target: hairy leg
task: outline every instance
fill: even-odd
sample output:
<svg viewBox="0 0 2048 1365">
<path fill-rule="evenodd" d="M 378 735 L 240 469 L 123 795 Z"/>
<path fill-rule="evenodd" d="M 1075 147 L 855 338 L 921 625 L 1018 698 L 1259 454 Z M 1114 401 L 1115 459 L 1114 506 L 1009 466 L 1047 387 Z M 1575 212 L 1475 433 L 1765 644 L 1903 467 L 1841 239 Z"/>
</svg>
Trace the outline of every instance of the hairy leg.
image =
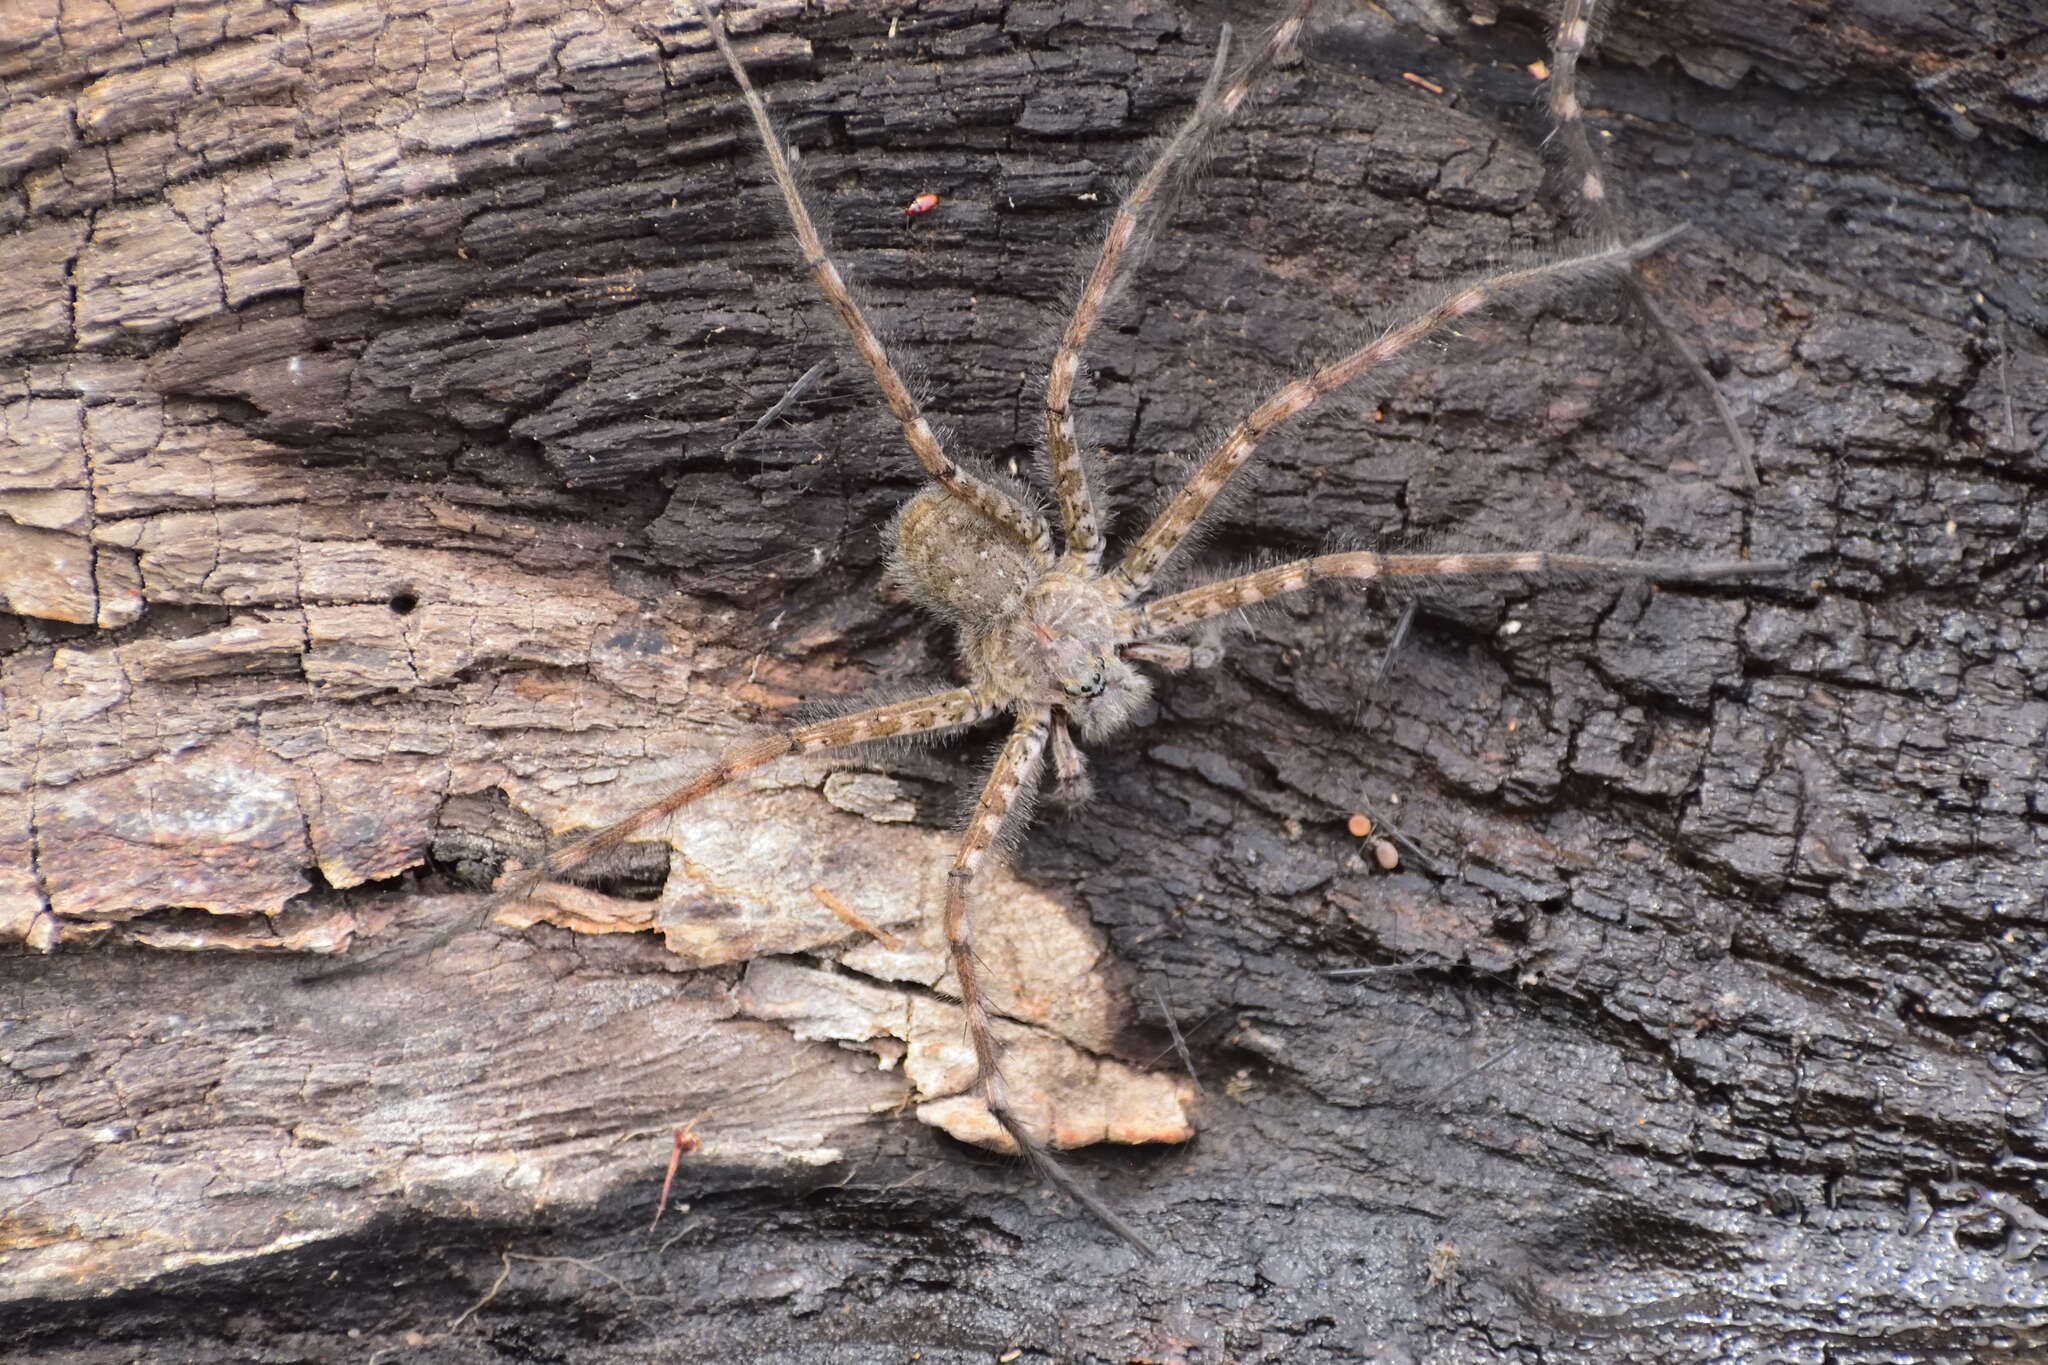
<svg viewBox="0 0 2048 1365">
<path fill-rule="evenodd" d="M 1041 772 L 1052 723 L 1051 709 L 1041 705 L 1020 706 L 1015 727 L 1001 751 L 969 821 L 948 880 L 943 922 L 978 1071 L 977 1084 L 991 1113 L 1046 1181 L 1081 1204 L 1124 1240 L 1148 1256 L 1154 1254 L 1150 1245 L 1059 1163 L 1012 1109 L 999 1067 L 999 1055 L 982 990 L 966 902 L 967 888 L 999 841 L 1006 821 L 1020 811 L 1019 796 L 1028 801 Z"/>
<path fill-rule="evenodd" d="M 1197 105 L 1119 207 L 1053 359 L 1048 377 L 1045 420 L 1046 446 L 1051 475 L 1059 501 L 1068 555 L 1078 557 L 1090 573 L 1100 568 L 1103 535 L 1085 465 L 1078 452 L 1071 403 L 1083 349 L 1094 324 L 1116 284 L 1127 253 L 1150 206 L 1171 177 L 1194 167 L 1209 136 L 1229 120 L 1254 86 L 1305 25 L 1318 0 L 1296 0 L 1268 40 L 1224 86 L 1232 30 L 1224 25 L 1208 79 Z"/>
<path fill-rule="evenodd" d="M 691 0 L 746 100 L 808 270 L 845 326 L 916 457 L 933 479 L 1037 554 L 1044 564 L 1052 563 L 1051 533 L 1039 513 L 955 463 L 945 454 L 936 435 L 830 257 L 801 194 L 773 121 L 733 48 L 722 19 L 712 14 L 706 0 Z"/>
<path fill-rule="evenodd" d="M 1093 783 L 1088 773 L 1085 756 L 1072 738 L 1066 712 L 1056 708 L 1052 713 L 1050 746 L 1054 767 L 1054 781 L 1049 797 L 1057 804 L 1067 806 L 1083 805 L 1093 797 Z"/>
<path fill-rule="evenodd" d="M 1118 635 L 1134 641 L 1147 641 L 1204 620 L 1303 589 L 1319 581 L 1431 576 L 1546 575 L 1628 576 L 1664 581 L 1695 581 L 1784 572 L 1790 565 L 1778 562 L 1740 560 L 1668 562 L 1531 551 L 1521 552 L 1421 555 L 1385 555 L 1369 552 L 1348 552 L 1305 558 L 1180 592 L 1118 614 Z"/>
<path fill-rule="evenodd" d="M 1599 0 L 1562 0 L 1553 42 L 1547 101 L 1563 166 L 1562 187 L 1569 202 L 1598 241 L 1610 243 L 1621 239 L 1620 223 L 1585 128 L 1577 74 L 1579 62 L 1590 44 Z M 1748 487 L 1760 487 L 1754 464 L 1753 445 L 1739 424 L 1714 378 L 1679 332 L 1635 266 L 1623 275 L 1623 283 L 1669 349 L 1686 368 L 1695 385 L 1707 395 L 1734 450 L 1739 473 Z"/>
<path fill-rule="evenodd" d="M 962 688 L 881 706 L 733 746 L 709 769 L 665 797 L 604 828 L 560 848 L 536 867 L 508 869 L 499 879 L 481 913 L 454 919 L 437 931 L 385 953 L 307 972 L 296 979 L 302 984 L 325 983 L 359 975 L 436 948 L 470 928 L 479 926 L 499 909 L 522 898 L 547 879 L 572 870 L 600 852 L 752 770 L 780 758 L 895 737 L 933 733 L 983 720 L 998 711 L 979 692 Z"/>
<path fill-rule="evenodd" d="M 1246 462 L 1266 433 L 1323 397 L 1395 357 L 1443 327 L 1490 304 L 1502 294 L 1531 285 L 1619 268 L 1665 244 L 1683 228 L 1674 228 L 1624 246 L 1614 246 L 1558 262 L 1501 273 L 1456 290 L 1434 306 L 1384 333 L 1379 339 L 1311 375 L 1283 387 L 1233 427 L 1196 472 L 1128 550 L 1119 568 L 1107 576 L 1128 603 L 1148 586 L 1230 478 Z"/>
<path fill-rule="evenodd" d="M 746 773 L 781 758 L 891 738 L 930 733 L 970 724 L 993 715 L 998 708 L 972 688 L 960 688 L 873 708 L 803 726 L 730 748 L 711 768 L 659 800 L 606 827 L 556 850 L 541 868 L 533 870 L 520 890 L 528 889 L 538 878 L 562 874 Z"/>
</svg>

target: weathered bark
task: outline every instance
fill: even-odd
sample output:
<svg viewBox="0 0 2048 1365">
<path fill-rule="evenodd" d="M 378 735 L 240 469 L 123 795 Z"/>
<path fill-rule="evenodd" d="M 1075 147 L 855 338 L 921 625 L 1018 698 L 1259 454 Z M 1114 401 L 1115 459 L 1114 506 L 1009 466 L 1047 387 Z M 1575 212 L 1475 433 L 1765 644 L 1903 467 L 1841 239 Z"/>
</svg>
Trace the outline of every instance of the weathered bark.
<svg viewBox="0 0 2048 1365">
<path fill-rule="evenodd" d="M 1092 756 L 1099 798 L 1081 818 L 1044 817 L 981 904 L 1012 1005 L 1114 1129 L 1130 1073 L 1094 1070 L 1099 1054 L 1164 1071 L 1169 1008 L 1207 1085 L 1196 1142 L 1075 1158 L 1165 1251 L 1147 1264 L 1012 1168 L 899 1112 L 948 1085 L 950 1025 L 918 941 L 979 749 L 853 756 L 746 785 L 676 824 L 674 866 L 619 867 L 565 919 L 655 934 L 481 929 L 362 977 L 298 986 L 319 951 L 369 952 L 466 913 L 500 859 L 623 811 L 783 704 L 945 682 L 950 642 L 881 584 L 885 525 L 915 471 L 792 256 L 728 77 L 670 6 L 55 6 L 0 15 L 0 507 L 0 702 L 0 977 L 0 1291 L 10 1360 L 479 1357 L 851 1359 L 1983 1360 L 2048 1350 L 2035 1240 L 2048 1221 L 2048 872 L 2048 504 L 2048 53 L 2021 0 L 1795 6 L 1710 1 L 1617 21 L 1589 78 L 1605 153 L 1640 222 L 1695 225 L 1648 269 L 1758 442 L 1763 489 L 1741 490 L 1705 403 L 1606 289 L 1504 313 L 1266 448 L 1205 554 L 1207 567 L 1347 539 L 1798 561 L 1790 582 L 1665 591 L 1598 583 L 1431 591 L 1374 692 L 1402 599 L 1332 592 L 1255 619 L 1216 672 L 1167 679 L 1151 723 Z M 1217 16 L 1145 4 L 780 5 L 738 24 L 855 278 L 962 450 L 1028 467 L 1050 339 L 1119 183 L 1198 88 Z M 1569 238 L 1540 187 L 1536 19 L 1326 16 L 1310 49 L 1226 135 L 1094 349 L 1083 426 L 1124 509 L 1167 491 L 1206 432 L 1420 292 Z M 1367 808 L 1411 842 L 1389 876 L 1345 826 Z M 838 366 L 786 422 L 734 439 L 820 359 Z M 646 1232 L 675 1125 L 695 1118 L 674 1210 Z M 899 954 L 835 917 L 814 882 L 905 943 Z"/>
</svg>

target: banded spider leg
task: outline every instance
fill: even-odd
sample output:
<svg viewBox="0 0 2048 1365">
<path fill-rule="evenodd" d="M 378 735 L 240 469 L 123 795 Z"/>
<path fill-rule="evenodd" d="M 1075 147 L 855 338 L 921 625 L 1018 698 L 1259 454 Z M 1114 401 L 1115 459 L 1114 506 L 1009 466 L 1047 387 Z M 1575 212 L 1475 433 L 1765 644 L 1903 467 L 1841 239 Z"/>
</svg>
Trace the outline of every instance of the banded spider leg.
<svg viewBox="0 0 2048 1365">
<path fill-rule="evenodd" d="M 1599 11 L 1599 0 L 1561 0 L 1553 41 L 1546 100 L 1562 168 L 1562 189 L 1569 203 L 1599 243 L 1612 244 L 1622 240 L 1622 229 L 1614 200 L 1586 131 L 1578 74 L 1579 62 L 1590 46 Z M 1760 487 L 1751 440 L 1740 425 L 1723 392 L 1697 351 L 1687 342 L 1638 269 L 1632 267 L 1619 275 L 1627 293 L 1647 318 L 1667 349 L 1678 359 L 1697 388 L 1706 395 L 1733 450 L 1738 475 L 1749 489 Z"/>
</svg>

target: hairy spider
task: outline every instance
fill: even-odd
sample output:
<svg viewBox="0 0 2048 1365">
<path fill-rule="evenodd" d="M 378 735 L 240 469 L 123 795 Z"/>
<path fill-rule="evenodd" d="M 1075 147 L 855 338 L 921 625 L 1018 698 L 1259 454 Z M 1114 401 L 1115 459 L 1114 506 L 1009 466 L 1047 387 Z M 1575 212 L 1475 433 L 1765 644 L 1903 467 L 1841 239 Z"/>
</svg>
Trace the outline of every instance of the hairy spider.
<svg viewBox="0 0 2048 1365">
<path fill-rule="evenodd" d="M 1038 495 L 950 457 L 830 256 L 806 205 L 776 129 L 719 19 L 692 0 L 747 104 L 807 269 L 845 327 L 930 482 L 893 521 L 893 570 L 916 601 L 952 625 L 967 684 L 801 726 L 738 745 L 686 785 L 501 884 L 500 900 L 521 895 L 749 772 L 778 759 L 897 737 L 938 734 L 1003 716 L 1010 730 L 964 829 L 944 894 L 944 930 L 978 1070 L 977 1086 L 993 1117 L 1046 1177 L 1142 1251 L 1147 1243 L 1056 1163 L 1006 1092 L 973 943 L 968 887 L 1025 817 L 1044 778 L 1066 796 L 1085 792 L 1086 770 L 1079 744 L 1102 742 L 1130 723 L 1154 685 L 1139 664 L 1174 672 L 1213 660 L 1185 636 L 1191 627 L 1325 580 L 1552 573 L 1703 579 L 1775 568 L 1739 560 L 1675 564 L 1544 552 L 1390 555 L 1356 550 L 1312 556 L 1144 600 L 1224 486 L 1275 429 L 1324 397 L 1505 294 L 1576 278 L 1617 273 L 1671 239 L 1676 229 L 1622 243 L 1610 217 L 1595 219 L 1601 241 L 1584 255 L 1508 271 L 1461 287 L 1347 356 L 1279 389 L 1228 430 L 1198 469 L 1118 557 L 1107 559 L 1096 475 L 1078 445 L 1071 403 L 1085 345 L 1148 213 L 1304 27 L 1317 0 L 1296 0 L 1271 36 L 1233 72 L 1226 27 L 1200 100 L 1119 207 L 1050 363 L 1044 411 L 1044 468 L 1058 513 L 1057 534 Z M 1584 43 L 1586 22 L 1571 0 L 1559 49 L 1561 76 Z M 1588 197 L 1601 197 L 1582 130 L 1568 149 Z M 1566 89 L 1558 118 L 1568 140 L 1576 126 L 1576 106 Z"/>
</svg>

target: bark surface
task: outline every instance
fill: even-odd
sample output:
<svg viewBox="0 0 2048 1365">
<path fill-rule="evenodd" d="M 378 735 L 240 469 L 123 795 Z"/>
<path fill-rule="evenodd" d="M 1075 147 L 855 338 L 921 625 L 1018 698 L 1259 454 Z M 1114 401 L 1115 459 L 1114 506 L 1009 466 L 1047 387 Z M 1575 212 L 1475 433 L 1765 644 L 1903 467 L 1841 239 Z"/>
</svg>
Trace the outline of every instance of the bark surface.
<svg viewBox="0 0 2048 1365">
<path fill-rule="evenodd" d="M 1181 582 L 1336 543 L 1795 560 L 1780 581 L 1663 589 L 1602 582 L 1310 595 L 1239 625 L 1220 669 L 1165 679 L 1149 723 L 1092 755 L 1096 803 L 1041 819 L 976 906 L 1013 1038 L 1076 1140 L 1169 1137 L 1191 1103 L 1196 1140 L 1080 1151 L 1079 1171 L 1163 1249 L 1147 1263 L 1004 1160 L 941 1134 L 975 1132 L 930 923 L 983 743 L 791 764 L 706 802 L 525 928 L 476 925 L 477 889 L 510 858 L 623 813 L 792 705 L 952 685 L 951 641 L 883 582 L 888 520 L 917 471 L 793 253 L 734 88 L 700 31 L 665 5 L 39 3 L 0 16 L 0 933 L 0 1330 L 10 1359 L 1525 1361 L 2023 1361 L 2048 1350 L 2048 871 L 2048 51 L 2024 0 L 1688 5 L 1612 23 L 1584 95 L 1633 222 L 1693 228 L 1645 270 L 1755 439 L 1764 487 L 1743 490 L 1710 409 L 1615 288 L 1588 287 L 1497 314 L 1266 445 Z M 1481 4 L 1324 13 L 1307 48 L 1226 131 L 1093 345 L 1079 411 L 1128 535 L 1232 418 L 1432 293 L 1515 258 L 1570 250 L 1569 216 L 1543 188 L 1540 15 Z M 1029 471 L 1051 347 L 1119 188 L 1198 92 L 1223 14 L 1156 3 L 783 3 L 735 17 L 846 268 L 961 454 Z M 300 974 L 453 926 L 447 943 L 312 987 Z M 677 1126 L 695 1121 L 666 1220 L 647 1230 Z M 1364 813 L 1401 840 L 1392 873 L 1346 825 Z M 748 429 L 821 360 L 831 368 L 782 418 Z M 1205 1091 L 1173 1079 L 1170 1012 Z"/>
</svg>

